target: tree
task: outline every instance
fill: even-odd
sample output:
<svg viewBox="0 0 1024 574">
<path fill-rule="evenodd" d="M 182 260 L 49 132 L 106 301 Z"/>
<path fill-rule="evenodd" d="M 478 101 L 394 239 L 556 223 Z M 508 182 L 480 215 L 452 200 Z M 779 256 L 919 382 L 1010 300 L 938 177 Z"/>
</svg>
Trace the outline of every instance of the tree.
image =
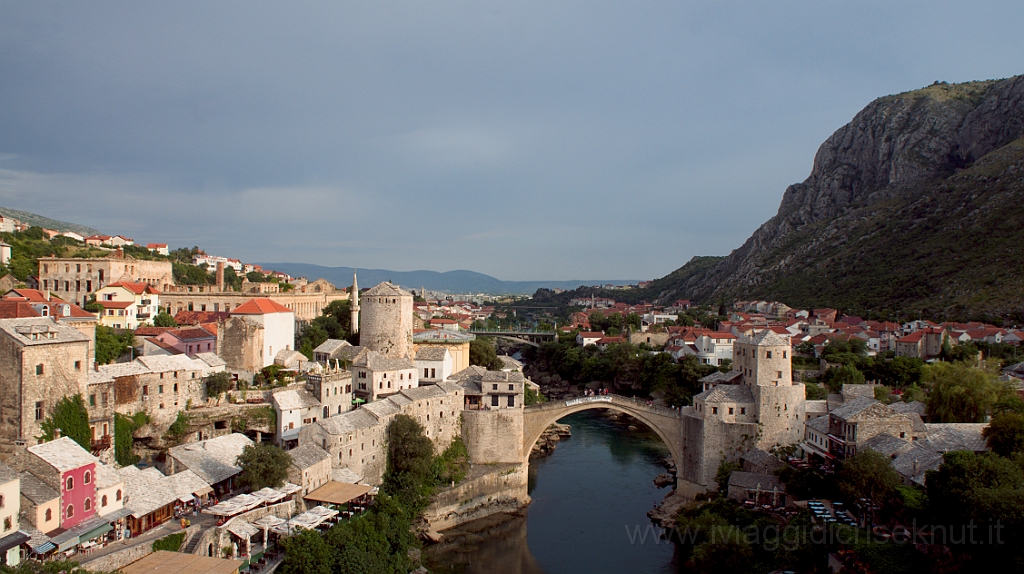
<svg viewBox="0 0 1024 574">
<path fill-rule="evenodd" d="M 120 333 L 109 327 L 98 325 L 96 328 L 96 343 L 95 347 L 96 359 L 100 364 L 110 364 L 126 353 L 134 344 L 134 335 L 131 330 L 125 330 Z"/>
<path fill-rule="evenodd" d="M 738 572 L 747 572 L 753 570 L 754 564 L 753 551 L 748 542 L 746 534 L 737 527 L 731 525 L 713 527 L 708 540 L 695 547 L 691 559 L 691 567 L 694 572 L 712 574 L 734 574 Z"/>
<path fill-rule="evenodd" d="M 743 470 L 740 464 L 736 462 L 733 462 L 722 460 L 716 472 L 715 480 L 718 486 L 718 491 L 721 496 L 725 496 L 727 494 L 728 482 L 732 472 Z"/>
<path fill-rule="evenodd" d="M 470 341 L 470 347 L 469 360 L 470 364 L 484 367 L 490 370 L 501 370 L 504 365 L 497 357 L 493 339 L 483 337 L 479 337 L 474 340 Z"/>
<path fill-rule="evenodd" d="M 46 441 L 53 440 L 59 436 L 65 436 L 70 438 L 89 452 L 92 448 L 92 434 L 89 424 L 89 415 L 84 401 L 81 395 L 62 397 L 55 405 L 49 416 L 41 424 L 42 434 L 40 438 Z"/>
<path fill-rule="evenodd" d="M 275 445 L 268 443 L 258 443 L 246 446 L 242 453 L 238 456 L 237 463 L 242 470 L 239 481 L 254 492 L 268 486 L 272 488 L 281 486 L 287 478 L 288 470 L 292 463 L 290 454 Z"/>
<path fill-rule="evenodd" d="M 151 421 L 146 411 L 141 411 L 132 416 L 126 416 L 115 412 L 114 419 L 114 432 L 115 461 L 122 466 L 128 466 L 137 463 L 141 458 L 133 452 L 134 440 L 134 432 Z"/>
<path fill-rule="evenodd" d="M 207 377 L 206 384 L 206 394 L 208 398 L 218 398 L 224 393 L 230 389 L 233 382 L 231 374 L 224 371 L 211 374 Z"/>
<path fill-rule="evenodd" d="M 153 322 L 154 327 L 177 327 L 178 325 L 173 317 L 169 313 L 165 312 L 160 312 L 154 317 Z"/>
<path fill-rule="evenodd" d="M 321 534 L 316 530 L 303 530 L 297 534 L 282 539 L 281 544 L 285 551 L 285 557 L 279 570 L 282 574 L 332 574 L 335 560 L 334 551 Z"/>
<path fill-rule="evenodd" d="M 864 375 L 853 364 L 847 364 L 839 367 L 831 367 L 822 375 L 821 380 L 830 391 L 834 393 L 840 393 L 843 385 L 850 384 L 862 384 L 866 381 Z"/>
<path fill-rule="evenodd" d="M 866 496 L 876 502 L 888 499 L 894 494 L 901 481 L 899 474 L 895 470 L 887 457 L 873 450 L 864 450 L 855 456 L 844 461 L 839 472 L 836 477 L 837 486 L 840 494 L 848 500 L 854 500 Z"/>
<path fill-rule="evenodd" d="M 925 366 L 924 381 L 930 388 L 926 398 L 926 410 L 935 422 L 944 422 L 977 423 L 984 422 L 990 410 L 999 401 L 1013 392 L 993 374 L 961 363 L 942 363 Z"/>
<path fill-rule="evenodd" d="M 1004 457 L 1011 457 L 1016 454 L 1024 452 L 1024 414 L 1009 412 L 994 414 L 989 425 L 983 429 L 982 435 L 986 438 L 987 444 L 992 451 Z"/>
</svg>

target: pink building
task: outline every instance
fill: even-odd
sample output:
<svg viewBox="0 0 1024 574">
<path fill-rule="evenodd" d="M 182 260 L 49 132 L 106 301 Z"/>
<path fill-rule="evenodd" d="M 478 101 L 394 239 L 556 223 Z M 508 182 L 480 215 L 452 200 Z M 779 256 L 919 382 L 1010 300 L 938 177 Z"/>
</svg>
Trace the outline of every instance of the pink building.
<svg viewBox="0 0 1024 574">
<path fill-rule="evenodd" d="M 189 327 L 187 328 L 171 329 L 159 334 L 155 338 L 175 350 L 190 357 L 194 357 L 198 353 L 210 352 L 215 353 L 217 346 L 217 335 L 201 327 Z"/>
<path fill-rule="evenodd" d="M 96 516 L 96 464 L 98 459 L 67 436 L 52 441 L 28 447 L 26 456 L 21 459 L 19 466 L 26 470 L 60 493 L 60 527 L 66 530 Z"/>
</svg>

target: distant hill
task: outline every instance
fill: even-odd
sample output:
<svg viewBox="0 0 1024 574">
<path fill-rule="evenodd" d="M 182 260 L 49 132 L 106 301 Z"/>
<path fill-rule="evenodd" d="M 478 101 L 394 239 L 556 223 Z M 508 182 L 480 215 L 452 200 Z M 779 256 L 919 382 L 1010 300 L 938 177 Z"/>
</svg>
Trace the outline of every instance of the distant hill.
<svg viewBox="0 0 1024 574">
<path fill-rule="evenodd" d="M 918 314 L 935 317 L 1024 321 L 1024 172 L 1024 75 L 1005 80 L 953 84 L 937 83 L 926 88 L 875 100 L 820 146 L 809 178 L 786 189 L 778 212 L 727 258 L 696 260 L 653 284 L 649 294 L 664 301 L 685 298 L 713 304 L 738 299 L 770 299 L 801 307 L 828 306 L 856 312 L 872 311 L 899 315 Z"/>
<path fill-rule="evenodd" d="M 37 226 L 58 231 L 71 231 L 86 236 L 98 235 L 102 233 L 95 229 L 82 225 L 55 220 L 36 214 L 28 212 L 4 207 L 0 207 L 0 214 L 11 217 L 31 226 Z"/>
<path fill-rule="evenodd" d="M 382 281 L 390 281 L 410 289 L 424 289 L 454 293 L 520 294 L 532 294 L 539 288 L 554 289 L 574 289 L 582 285 L 595 285 L 612 284 L 616 285 L 637 284 L 638 280 L 509 281 L 503 281 L 488 275 L 466 270 L 442 272 L 420 270 L 404 272 L 378 269 L 357 269 L 360 287 L 370 287 Z M 302 276 L 312 280 L 323 278 L 340 287 L 351 285 L 354 269 L 349 267 L 330 267 L 300 263 L 282 263 L 260 263 L 264 268 L 287 273 L 293 276 Z"/>
</svg>

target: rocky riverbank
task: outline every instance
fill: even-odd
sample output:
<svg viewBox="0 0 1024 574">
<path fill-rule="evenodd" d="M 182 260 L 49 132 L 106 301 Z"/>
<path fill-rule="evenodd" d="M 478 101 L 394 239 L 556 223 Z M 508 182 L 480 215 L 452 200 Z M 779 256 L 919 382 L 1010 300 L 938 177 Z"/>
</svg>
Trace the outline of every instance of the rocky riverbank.
<svg viewBox="0 0 1024 574">
<path fill-rule="evenodd" d="M 565 424 L 553 423 L 542 434 L 530 453 L 530 457 L 539 456 L 545 456 L 551 454 L 556 447 L 558 442 L 571 437 L 571 426 Z"/>
</svg>

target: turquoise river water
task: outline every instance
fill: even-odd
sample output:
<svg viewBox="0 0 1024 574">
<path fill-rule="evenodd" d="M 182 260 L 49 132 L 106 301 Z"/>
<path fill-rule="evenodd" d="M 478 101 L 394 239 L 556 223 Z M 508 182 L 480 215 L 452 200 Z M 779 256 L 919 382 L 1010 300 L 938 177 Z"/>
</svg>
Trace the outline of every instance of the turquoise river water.
<svg viewBox="0 0 1024 574">
<path fill-rule="evenodd" d="M 667 455 L 667 448 L 652 431 L 627 431 L 622 424 L 608 419 L 598 411 L 583 411 L 558 421 L 572 426 L 572 437 L 559 443 L 553 454 L 531 460 L 529 492 L 533 500 L 524 515 L 490 527 L 464 538 L 460 543 L 440 545 L 426 549 L 424 562 L 431 571 L 470 574 L 491 574 L 656 573 L 677 571 L 674 545 L 657 538 L 646 512 L 663 499 L 668 490 L 653 486 L 653 478 L 664 470 L 660 463 Z"/>
</svg>

